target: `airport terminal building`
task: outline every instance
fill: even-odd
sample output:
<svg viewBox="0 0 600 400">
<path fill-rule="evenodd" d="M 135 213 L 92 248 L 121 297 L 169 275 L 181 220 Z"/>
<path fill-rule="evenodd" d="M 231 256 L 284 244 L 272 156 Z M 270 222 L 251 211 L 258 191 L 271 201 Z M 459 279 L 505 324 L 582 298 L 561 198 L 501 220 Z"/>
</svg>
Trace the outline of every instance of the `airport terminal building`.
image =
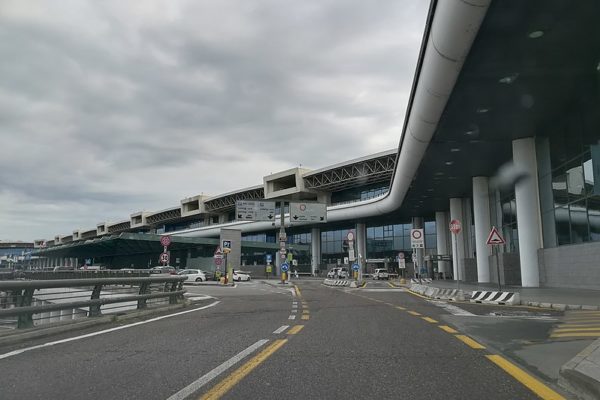
<svg viewBox="0 0 600 400">
<path fill-rule="evenodd" d="M 240 266 L 263 269 L 268 255 L 279 264 L 278 235 L 281 222 L 253 222 L 236 220 L 235 201 L 258 199 L 327 203 L 327 223 L 299 224 L 286 217 L 287 246 L 301 270 L 314 273 L 345 262 L 349 250 L 348 231 L 354 232 L 356 254 L 363 270 L 385 265 L 395 270 L 400 252 L 419 265 L 416 272 L 409 261 L 408 273 L 423 272 L 436 277 L 483 283 L 501 280 L 508 285 L 600 288 L 600 63 L 600 29 L 596 21 L 600 8 L 598 1 L 455 1 L 432 2 L 399 146 L 394 149 L 314 170 L 295 168 L 264 176 L 261 184 L 214 196 L 199 195 L 181 200 L 179 205 L 156 212 L 136 212 L 121 221 L 107 222 L 35 243 L 38 267 L 80 262 L 90 258 L 114 268 L 156 266 L 161 248 L 157 237 L 168 232 L 173 238 L 172 265 L 213 269 L 212 256 L 223 228 L 241 231 Z M 424 228 L 425 248 L 411 249 L 410 231 L 414 228 Z M 507 242 L 493 248 L 485 242 L 494 225 Z M 457 235 L 449 231 L 450 220 L 459 220 L 462 228 Z"/>
</svg>

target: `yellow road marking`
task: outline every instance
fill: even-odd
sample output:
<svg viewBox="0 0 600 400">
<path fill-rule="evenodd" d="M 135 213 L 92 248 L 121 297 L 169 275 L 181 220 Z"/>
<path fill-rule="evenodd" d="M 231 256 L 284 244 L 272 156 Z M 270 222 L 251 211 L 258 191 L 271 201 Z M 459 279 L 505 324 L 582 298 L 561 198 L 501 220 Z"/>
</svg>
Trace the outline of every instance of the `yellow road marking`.
<svg viewBox="0 0 600 400">
<path fill-rule="evenodd" d="M 422 317 L 422 319 L 428 322 L 432 323 L 436 323 L 439 322 L 434 319 L 429 317 Z"/>
<path fill-rule="evenodd" d="M 417 312 L 413 311 L 406 311 L 410 314 L 416 316 L 421 316 L 421 314 Z"/>
<path fill-rule="evenodd" d="M 600 331 L 596 331 L 598 332 L 581 332 L 565 333 L 551 334 L 550 337 L 552 338 L 573 337 L 600 337 Z"/>
<path fill-rule="evenodd" d="M 286 343 L 288 339 L 278 339 L 258 354 L 249 360 L 243 365 L 224 379 L 201 397 L 202 400 L 215 400 L 220 398 L 224 395 L 239 382 L 274 353 Z"/>
<path fill-rule="evenodd" d="M 397 309 L 402 310 L 406 310 L 406 308 L 400 306 L 396 306 Z"/>
<path fill-rule="evenodd" d="M 303 310 L 302 313 L 304 314 L 308 314 L 311 312 L 308 310 Z"/>
<path fill-rule="evenodd" d="M 298 296 L 301 297 L 302 297 L 301 291 L 300 290 L 297 285 L 294 285 L 294 287 Z"/>
<path fill-rule="evenodd" d="M 544 400 L 565 400 L 565 398 L 542 383 L 518 367 L 499 355 L 486 355 L 487 358 L 524 385 Z"/>
<path fill-rule="evenodd" d="M 560 326 L 560 327 L 554 330 L 555 333 L 567 332 L 574 331 L 572 332 L 581 331 L 600 331 L 600 327 L 599 326 L 591 327 L 572 327 Z"/>
<path fill-rule="evenodd" d="M 393 288 L 395 287 L 394 284 L 393 286 L 391 282 L 386 282 L 389 284 L 387 285 Z"/>
<path fill-rule="evenodd" d="M 565 323 L 569 324 L 570 323 L 599 323 L 600 321 L 600 319 L 569 319 L 565 320 Z"/>
<path fill-rule="evenodd" d="M 596 327 L 600 327 L 598 324 L 561 324 L 555 329 L 573 328 L 577 328 Z"/>
<path fill-rule="evenodd" d="M 310 316 L 308 315 L 302 315 L 301 318 L 303 320 L 309 320 Z"/>
<path fill-rule="evenodd" d="M 304 325 L 296 325 L 289 330 L 288 331 L 288 335 L 293 335 L 298 333 L 298 332 L 304 328 Z"/>
<path fill-rule="evenodd" d="M 429 300 L 429 298 L 421 295 L 417 293 L 413 292 L 409 290 L 406 292 L 408 293 L 415 296 L 419 297 L 423 299 Z"/>
<path fill-rule="evenodd" d="M 485 349 L 485 347 L 469 337 L 465 335 L 455 335 L 455 337 L 463 342 L 473 349 Z"/>
<path fill-rule="evenodd" d="M 440 325 L 438 327 L 448 333 L 453 333 L 451 334 L 459 333 L 456 330 L 446 325 Z"/>
</svg>

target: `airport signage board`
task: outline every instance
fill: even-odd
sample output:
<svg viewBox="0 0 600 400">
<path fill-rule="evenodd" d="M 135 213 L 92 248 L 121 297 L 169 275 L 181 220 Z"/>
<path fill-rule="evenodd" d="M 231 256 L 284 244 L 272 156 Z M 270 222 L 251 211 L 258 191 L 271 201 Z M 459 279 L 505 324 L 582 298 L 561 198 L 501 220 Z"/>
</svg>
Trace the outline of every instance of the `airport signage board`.
<svg viewBox="0 0 600 400">
<path fill-rule="evenodd" d="M 269 201 L 248 201 L 245 200 L 236 202 L 236 214 L 237 220 L 250 221 L 274 221 L 276 216 L 275 211 L 275 202 Z"/>
<path fill-rule="evenodd" d="M 316 203 L 300 202 L 298 203 L 290 203 L 289 207 L 290 213 L 290 219 L 291 223 L 298 222 L 327 223 L 327 205 L 324 203 Z"/>
</svg>

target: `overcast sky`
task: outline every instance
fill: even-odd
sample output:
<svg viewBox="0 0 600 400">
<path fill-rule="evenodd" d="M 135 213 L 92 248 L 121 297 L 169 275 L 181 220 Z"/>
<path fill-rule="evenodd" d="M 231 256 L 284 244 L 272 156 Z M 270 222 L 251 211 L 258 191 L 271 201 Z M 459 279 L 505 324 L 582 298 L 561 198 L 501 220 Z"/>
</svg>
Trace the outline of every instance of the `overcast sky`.
<svg viewBox="0 0 600 400">
<path fill-rule="evenodd" d="M 78 228 L 95 228 L 97 222 L 127 220 L 131 213 L 143 210 L 154 211 L 178 205 L 182 198 L 202 193 L 213 195 L 261 183 L 264 175 L 297 166 L 317 168 L 398 146 L 429 2 L 423 0 L 205 1 L 93 1 L 1 0 L 0 15 L 0 239 L 30 240 L 71 233 Z"/>
</svg>

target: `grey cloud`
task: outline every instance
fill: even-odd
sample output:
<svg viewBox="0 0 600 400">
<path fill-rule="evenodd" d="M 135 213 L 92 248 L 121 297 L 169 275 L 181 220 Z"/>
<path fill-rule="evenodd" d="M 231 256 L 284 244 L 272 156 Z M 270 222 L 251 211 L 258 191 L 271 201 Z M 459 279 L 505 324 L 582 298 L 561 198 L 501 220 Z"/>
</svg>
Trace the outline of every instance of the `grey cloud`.
<svg viewBox="0 0 600 400">
<path fill-rule="evenodd" d="M 23 205 L 0 217 L 0 224 L 24 235 L 24 239 L 64 232 L 112 218 L 122 219 L 137 210 L 165 208 L 177 204 L 180 198 L 203 191 L 211 194 L 260 183 L 263 175 L 299 164 L 316 168 L 396 146 L 401 132 L 389 135 L 393 127 L 401 126 L 428 5 L 422 1 L 328 1 L 304 2 L 259 1 L 247 2 L 172 2 L 168 7 L 181 8 L 164 14 L 151 10 L 159 3 L 81 2 L 79 18 L 67 22 L 51 13 L 44 18 L 32 12 L 22 18 L 0 13 L 0 58 L 9 61 L 0 63 L 0 136 L 5 146 L 0 162 L 0 194 Z M 18 223 L 28 217 L 23 210 L 48 203 L 46 223 Z M 215 170 L 229 178 L 225 182 L 214 175 Z M 19 4 L 45 5 L 33 0 Z M 61 10 L 52 9 L 61 18 Z"/>
</svg>

